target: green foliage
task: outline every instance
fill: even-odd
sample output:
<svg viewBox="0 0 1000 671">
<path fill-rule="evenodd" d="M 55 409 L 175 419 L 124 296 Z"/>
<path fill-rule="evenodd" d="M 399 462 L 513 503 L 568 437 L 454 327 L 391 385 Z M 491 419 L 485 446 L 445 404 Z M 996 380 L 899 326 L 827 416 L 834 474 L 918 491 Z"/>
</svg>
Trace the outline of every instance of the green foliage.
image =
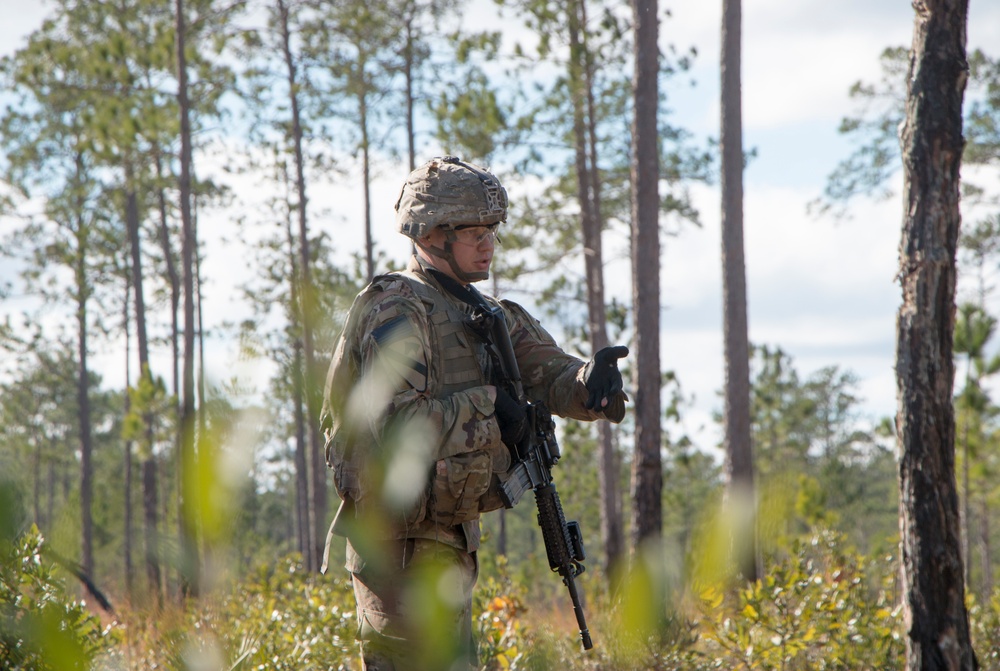
<svg viewBox="0 0 1000 671">
<path fill-rule="evenodd" d="M 125 441 L 138 441 L 141 446 L 140 456 L 147 459 L 152 452 L 154 444 L 157 440 L 167 442 L 171 435 L 150 425 L 167 423 L 172 417 L 176 399 L 168 395 L 162 377 L 151 375 L 148 365 L 143 367 L 137 386 L 128 388 L 129 410 L 123 421 L 122 436 Z M 149 436 L 145 433 L 149 429 Z"/>
<path fill-rule="evenodd" d="M 973 599 L 969 611 L 971 634 L 974 648 L 977 652 L 980 671 L 1000 671 L 1000 590 L 996 590 L 987 602 L 983 604 L 977 604 Z"/>
<path fill-rule="evenodd" d="M 763 581 L 727 587 L 717 581 L 690 586 L 690 599 L 668 589 L 658 562 L 639 562 L 622 582 L 622 590 L 613 600 L 602 594 L 589 601 L 589 620 L 596 644 L 595 650 L 583 654 L 573 631 L 572 615 L 553 606 L 539 610 L 534 600 L 527 607 L 522 600 L 525 587 L 512 585 L 513 595 L 495 591 L 503 582 L 487 582 L 484 598 L 477 601 L 481 611 L 479 635 L 490 643 L 481 647 L 482 669 L 613 669 L 618 670 L 675 669 L 689 671 L 713 669 L 884 669 L 903 668 L 903 628 L 894 582 L 899 569 L 894 556 L 865 558 L 847 548 L 846 538 L 833 532 L 818 530 L 793 542 L 786 553 L 767 562 Z M 995 624 L 1000 603 L 995 603 L 990 612 L 972 611 L 980 649 L 987 650 L 996 636 Z"/>
<path fill-rule="evenodd" d="M 349 580 L 312 574 L 304 570 L 299 556 L 289 555 L 258 566 L 240 580 L 219 591 L 185 603 L 183 608 L 135 610 L 123 614 L 123 627 L 129 632 L 127 645 L 117 649 L 124 668 L 139 670 L 158 668 L 170 671 L 191 671 L 195 669 L 225 669 L 229 671 L 279 671 L 354 668 L 357 646 L 353 639 L 356 628 L 353 600 Z"/>
<path fill-rule="evenodd" d="M 834 366 L 824 368 L 803 378 L 796 369 L 793 360 L 783 349 L 766 346 L 752 347 L 751 412 L 752 430 L 759 489 L 767 494 L 761 497 L 776 538 L 789 539 L 807 531 L 813 524 L 824 523 L 849 534 L 852 541 L 867 551 L 882 547 L 898 530 L 893 452 L 884 445 L 885 439 L 858 413 L 857 377 Z"/>
<path fill-rule="evenodd" d="M 524 586 L 515 584 L 510 578 L 505 557 L 500 556 L 496 558 L 495 575 L 485 576 L 477 587 L 474 597 L 474 612 L 478 614 L 474 622 L 474 632 L 479 648 L 479 659 L 484 670 L 517 668 L 527 652 L 524 648 L 525 633 L 522 618 L 526 611 L 527 591 Z"/>
<path fill-rule="evenodd" d="M 856 103 L 856 113 L 842 120 L 838 131 L 850 138 L 855 146 L 853 153 L 841 162 L 829 176 L 822 196 L 809 205 L 820 213 L 830 211 L 838 215 L 844 215 L 847 202 L 860 194 L 885 199 L 893 194 L 888 182 L 901 168 L 898 132 L 905 115 L 906 78 L 909 65 L 909 49 L 900 46 L 887 48 L 880 55 L 881 75 L 876 83 L 858 81 L 850 88 L 849 95 Z M 969 165 L 995 165 L 1000 152 L 1000 62 L 977 48 L 969 56 L 969 78 L 966 86 L 964 120 L 966 143 L 962 161 Z M 963 181 L 963 190 L 967 196 L 982 196 L 983 189 Z"/>
<path fill-rule="evenodd" d="M 977 49 L 968 56 L 970 79 L 974 94 L 968 97 L 968 113 L 965 121 L 966 147 L 963 160 L 975 164 L 995 164 L 1000 158 L 1000 61 L 990 57 L 981 50 Z"/>
<path fill-rule="evenodd" d="M 503 108 L 497 92 L 491 85 L 486 75 L 478 68 L 470 67 L 457 87 L 443 87 L 432 110 L 437 122 L 436 138 L 447 153 L 454 154 L 475 162 L 489 165 L 498 147 L 499 139 L 508 127 L 507 118 L 513 113 Z"/>
<path fill-rule="evenodd" d="M 305 572 L 299 557 L 290 556 L 278 560 L 272 565 L 262 565 L 217 602 L 201 610 L 194 618 L 193 625 L 201 638 L 205 649 L 210 649 L 212 639 L 221 650 L 229 668 L 286 671 L 320 668 L 335 669 L 350 667 L 358 652 L 354 637 L 357 625 L 350 582 L 338 576 L 321 576 Z"/>
<path fill-rule="evenodd" d="M 902 660 L 901 612 L 894 602 L 895 560 L 890 556 L 878 561 L 868 561 L 845 548 L 845 539 L 831 532 L 817 531 L 812 537 L 793 542 L 788 556 L 771 563 L 764 578 L 733 593 L 723 594 L 710 585 L 701 592 L 702 619 L 700 623 L 708 654 L 723 662 L 721 668 L 776 669 L 876 669 L 898 668 Z"/>
<path fill-rule="evenodd" d="M 615 597 L 587 586 L 587 614 L 596 647 L 583 653 L 568 600 L 538 599 L 536 586 L 512 578 L 502 557 L 480 579 L 474 599 L 474 630 L 479 646 L 479 668 L 485 671 L 551 670 L 607 671 L 740 669 L 841 670 L 902 668 L 904 631 L 897 587 L 898 565 L 895 555 L 865 558 L 850 549 L 843 535 L 816 529 L 767 561 L 763 580 L 727 587 L 721 582 L 700 582 L 683 590 L 672 588 L 655 553 L 632 568 Z M 228 587 L 178 609 L 122 612 L 121 622 L 103 631 L 82 603 L 70 601 L 48 563 L 36 529 L 12 542 L 8 524 L 4 560 L 0 568 L 0 668 L 47 671 L 98 668 L 190 670 L 199 669 L 302 671 L 309 669 L 356 669 L 360 659 L 354 636 L 357 626 L 351 584 L 344 574 L 319 576 L 306 572 L 297 554 L 261 565 Z M 1000 671 L 1000 590 L 985 604 L 970 603 L 970 625 L 982 670 Z"/>
<path fill-rule="evenodd" d="M 11 514 L 15 507 L 10 489 L 4 487 L 0 492 L 4 522 L 3 536 L 0 540 L 0 669 L 16 671 L 66 671 L 91 669 L 94 662 L 117 642 L 115 637 L 102 632 L 99 620 L 90 613 L 83 602 L 71 599 L 53 565 L 45 559 L 43 538 L 34 524 L 26 533 L 15 536 L 11 532 Z"/>
</svg>

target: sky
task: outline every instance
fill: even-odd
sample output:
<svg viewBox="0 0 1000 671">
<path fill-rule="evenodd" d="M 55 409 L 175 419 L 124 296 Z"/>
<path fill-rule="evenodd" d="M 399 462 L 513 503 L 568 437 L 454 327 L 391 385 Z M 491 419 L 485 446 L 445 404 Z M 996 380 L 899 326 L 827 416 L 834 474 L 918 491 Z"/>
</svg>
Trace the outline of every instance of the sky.
<svg viewBox="0 0 1000 671">
<path fill-rule="evenodd" d="M 888 46 L 910 46 L 914 14 L 909 2 L 882 0 L 846 0 L 836 3 L 817 0 L 743 0 L 743 144 L 757 153 L 744 174 L 744 211 L 750 342 L 784 348 L 802 378 L 830 365 L 858 376 L 862 416 L 873 421 L 895 414 L 894 347 L 896 311 L 901 301 L 896 275 L 902 215 L 898 177 L 894 197 L 879 202 L 863 199 L 853 202 L 848 219 L 817 218 L 807 214 L 806 204 L 821 194 L 827 175 L 851 152 L 851 144 L 836 132 L 841 118 L 855 111 L 847 92 L 856 80 L 875 81 L 879 74 L 879 53 Z M 717 186 L 698 186 L 691 190 L 703 224 L 662 241 L 662 367 L 675 371 L 692 403 L 685 413 L 683 429 L 701 446 L 712 447 L 721 435 L 711 416 L 722 407 L 718 395 L 723 383 L 719 193 Z M 667 81 L 666 93 L 674 122 L 702 139 L 719 135 L 718 69 L 721 2 L 660 3 L 660 9 L 671 13 L 660 25 L 661 46 L 699 52 L 690 74 Z M 233 299 L 233 248 L 219 241 L 228 213 L 215 212 L 205 230 L 209 243 L 204 269 L 208 277 L 205 315 L 209 322 L 240 318 L 241 305 Z M 392 258 L 403 259 L 409 246 L 393 229 L 393 202 L 406 173 L 405 160 L 397 166 L 382 165 L 374 190 L 373 226 L 377 242 Z M 47 4 L 0 0 L 0 53 L 10 54 L 45 17 Z M 968 35 L 969 49 L 1000 44 L 1000 0 L 971 0 Z M 216 342 L 209 357 L 215 377 L 228 379 L 232 373 L 260 376 L 237 357 L 232 342 Z M 497 20 L 492 2 L 468 3 L 468 27 L 506 26 L 508 47 L 519 34 L 516 19 Z M 354 215 L 342 212 L 340 217 L 313 218 L 342 247 L 350 248 L 347 220 Z M 627 265 L 609 284 L 625 300 L 630 296 Z M 315 197 L 333 208 L 357 185 Z M 612 249 L 626 242 L 609 240 Z M 244 192 L 248 205 L 255 194 Z"/>
</svg>

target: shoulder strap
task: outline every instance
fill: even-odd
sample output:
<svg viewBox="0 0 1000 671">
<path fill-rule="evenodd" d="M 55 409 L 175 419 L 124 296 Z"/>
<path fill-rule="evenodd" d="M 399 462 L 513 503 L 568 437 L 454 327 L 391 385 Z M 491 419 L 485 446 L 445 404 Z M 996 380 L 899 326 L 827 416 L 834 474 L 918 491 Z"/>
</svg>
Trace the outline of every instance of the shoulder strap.
<svg viewBox="0 0 1000 671">
<path fill-rule="evenodd" d="M 427 269 L 441 285 L 443 288 L 456 298 L 471 306 L 475 311 L 484 310 L 490 310 L 491 306 L 487 302 L 480 292 L 471 285 L 463 285 L 453 278 L 433 268 Z"/>
</svg>

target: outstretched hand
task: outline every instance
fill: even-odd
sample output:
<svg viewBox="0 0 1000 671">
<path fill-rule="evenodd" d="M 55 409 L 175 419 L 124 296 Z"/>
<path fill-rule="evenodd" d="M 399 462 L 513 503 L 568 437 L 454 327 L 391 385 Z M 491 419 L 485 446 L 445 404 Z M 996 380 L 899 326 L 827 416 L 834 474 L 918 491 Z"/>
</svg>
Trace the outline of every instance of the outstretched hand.
<svg viewBox="0 0 1000 671">
<path fill-rule="evenodd" d="M 589 395 L 584 408 L 601 410 L 605 409 L 616 396 L 623 391 L 623 380 L 617 364 L 618 360 L 628 355 L 629 350 L 626 346 L 618 345 L 603 348 L 596 353 L 593 358 L 586 366 L 584 373 L 584 382 Z"/>
</svg>

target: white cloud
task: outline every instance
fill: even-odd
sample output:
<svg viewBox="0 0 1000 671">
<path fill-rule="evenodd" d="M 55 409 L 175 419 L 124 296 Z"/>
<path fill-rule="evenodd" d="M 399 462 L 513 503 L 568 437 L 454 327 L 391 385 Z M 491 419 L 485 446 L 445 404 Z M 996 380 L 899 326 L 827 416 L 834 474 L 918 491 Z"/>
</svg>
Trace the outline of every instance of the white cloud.
<svg viewBox="0 0 1000 671">
<path fill-rule="evenodd" d="M 805 214 L 808 191 L 773 186 L 766 183 L 747 183 L 744 218 L 749 332 L 751 343 L 783 347 L 803 377 L 831 364 L 859 375 L 861 391 L 874 415 L 892 413 L 895 391 L 892 377 L 894 325 L 899 293 L 894 281 L 901 216 L 898 199 L 878 203 L 858 202 L 853 220 L 838 222 L 812 219 Z M 663 256 L 664 366 L 676 371 L 685 389 L 697 395 L 697 415 L 705 418 L 721 408 L 717 393 L 723 385 L 721 273 L 721 251 L 718 192 L 715 188 L 699 187 L 693 191 L 705 225 L 701 230 L 691 229 L 666 243 Z"/>
</svg>

